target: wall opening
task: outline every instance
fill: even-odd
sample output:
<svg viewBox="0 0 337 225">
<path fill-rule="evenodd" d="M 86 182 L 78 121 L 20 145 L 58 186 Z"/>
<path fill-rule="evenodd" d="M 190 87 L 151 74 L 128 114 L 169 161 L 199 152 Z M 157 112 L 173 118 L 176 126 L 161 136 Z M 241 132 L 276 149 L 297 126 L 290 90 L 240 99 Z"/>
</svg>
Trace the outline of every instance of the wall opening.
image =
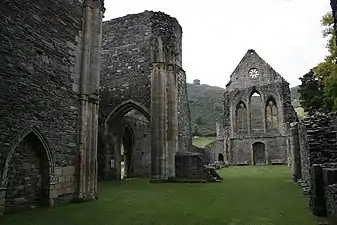
<svg viewBox="0 0 337 225">
<path fill-rule="evenodd" d="M 102 137 L 99 138 L 101 142 L 98 149 L 99 161 L 99 174 L 100 180 L 112 180 L 116 179 L 121 180 L 128 178 L 141 176 L 145 176 L 150 172 L 143 168 L 151 168 L 147 165 L 145 165 L 149 158 L 151 144 L 149 143 L 151 138 L 150 131 L 150 121 L 147 111 L 136 105 L 128 103 L 119 107 L 110 114 L 105 124 L 105 134 L 101 133 Z"/>
<path fill-rule="evenodd" d="M 235 119 L 236 125 L 236 129 L 238 133 L 244 133 L 248 131 L 247 114 L 247 109 L 246 105 L 242 102 L 241 101 L 237 104 L 236 111 L 236 121 Z"/>
<path fill-rule="evenodd" d="M 262 115 L 263 104 L 262 99 L 260 94 L 255 90 L 256 91 L 253 91 L 250 97 L 250 121 L 251 131 L 256 132 L 260 132 L 264 131 L 263 123 L 263 119 Z"/>
<path fill-rule="evenodd" d="M 256 165 L 262 165 L 266 164 L 266 157 L 265 148 L 265 144 L 261 142 L 255 142 L 253 145 L 253 164 Z"/>
<path fill-rule="evenodd" d="M 221 153 L 219 153 L 218 156 L 218 161 L 220 162 L 224 162 L 224 155 Z"/>
<path fill-rule="evenodd" d="M 121 133 L 121 147 L 120 145 L 121 151 L 121 179 L 129 178 L 132 177 L 133 172 L 134 168 L 133 163 L 134 141 L 134 136 L 133 131 L 130 125 L 126 124 L 123 129 Z"/>
<path fill-rule="evenodd" d="M 5 202 L 5 213 L 9 213 L 18 212 L 43 206 L 48 206 L 49 194 L 49 161 L 43 144 L 39 138 L 34 132 L 30 132 L 19 144 L 13 153 L 12 157 L 9 164 L 7 176 L 7 186 Z"/>
<path fill-rule="evenodd" d="M 278 110 L 276 102 L 273 98 L 269 98 L 267 102 L 266 103 L 265 111 L 266 117 L 266 124 L 267 130 L 278 130 L 279 126 L 278 114 Z"/>
</svg>

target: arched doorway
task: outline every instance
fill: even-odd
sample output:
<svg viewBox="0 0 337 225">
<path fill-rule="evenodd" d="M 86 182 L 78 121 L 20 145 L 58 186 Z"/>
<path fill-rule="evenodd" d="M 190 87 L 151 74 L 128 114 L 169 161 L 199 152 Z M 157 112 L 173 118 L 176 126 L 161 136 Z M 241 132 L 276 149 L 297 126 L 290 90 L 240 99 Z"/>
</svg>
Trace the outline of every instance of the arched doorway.
<svg viewBox="0 0 337 225">
<path fill-rule="evenodd" d="M 45 147 L 38 135 L 34 131 L 30 131 L 22 140 L 15 149 L 10 158 L 7 172 L 7 179 L 5 203 L 5 213 L 9 213 L 21 211 L 29 209 L 33 209 L 40 206 L 48 206 L 49 202 L 49 188 L 50 183 L 49 179 L 50 169 L 50 164 Z"/>
<path fill-rule="evenodd" d="M 133 171 L 133 160 L 134 142 L 134 138 L 133 131 L 130 125 L 126 124 L 122 130 L 121 135 L 121 143 L 120 141 L 121 147 L 120 145 L 121 153 L 121 179 L 129 178 L 132 177 Z"/>
<path fill-rule="evenodd" d="M 218 156 L 218 161 L 220 162 L 224 162 L 224 155 L 221 153 L 219 153 Z"/>
<path fill-rule="evenodd" d="M 147 135 L 151 133 L 150 122 L 150 116 L 146 108 L 140 104 L 131 100 L 121 104 L 114 109 L 105 120 L 103 128 L 99 134 L 99 140 L 98 157 L 99 161 L 98 165 L 99 169 L 99 176 L 101 180 L 118 180 L 133 177 L 147 176 L 150 172 L 151 164 L 148 166 L 148 159 L 151 155 L 150 149 L 151 143 L 151 135 Z"/>
<path fill-rule="evenodd" d="M 265 148 L 265 144 L 261 142 L 255 142 L 253 145 L 253 164 L 256 165 L 262 165 L 266 164 L 266 159 Z"/>
</svg>

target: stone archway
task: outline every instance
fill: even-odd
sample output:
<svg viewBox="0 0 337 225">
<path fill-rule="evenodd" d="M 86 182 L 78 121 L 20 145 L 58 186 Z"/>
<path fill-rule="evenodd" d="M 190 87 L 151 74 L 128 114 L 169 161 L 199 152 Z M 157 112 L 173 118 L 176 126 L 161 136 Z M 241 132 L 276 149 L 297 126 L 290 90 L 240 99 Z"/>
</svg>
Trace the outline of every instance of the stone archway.
<svg viewBox="0 0 337 225">
<path fill-rule="evenodd" d="M 98 168 L 100 180 L 112 180 L 116 179 L 121 180 L 132 177 L 141 176 L 146 176 L 145 168 L 139 166 L 142 162 L 148 156 L 148 152 L 143 156 L 142 146 L 135 146 L 135 142 L 140 143 L 143 139 L 147 139 L 146 135 L 143 134 L 135 141 L 134 129 L 136 129 L 138 137 L 139 135 L 139 129 L 135 124 L 126 119 L 126 117 L 131 118 L 137 118 L 141 120 L 144 126 L 151 130 L 150 121 L 150 116 L 146 107 L 139 103 L 132 100 L 128 100 L 119 105 L 112 111 L 104 122 L 104 126 L 99 135 L 99 144 L 98 153 L 99 159 Z M 137 161 L 137 165 L 135 165 L 135 161 Z M 129 115 L 131 112 L 132 116 Z"/>
<path fill-rule="evenodd" d="M 4 182 L 2 185 L 6 188 L 4 203 L 4 209 L 5 213 L 17 212 L 42 206 L 47 206 L 52 204 L 52 200 L 50 194 L 50 181 L 53 171 L 53 165 L 49 149 L 41 134 L 35 129 L 35 128 L 27 130 L 24 134 L 13 147 L 6 160 L 5 167 L 2 178 Z"/>
<path fill-rule="evenodd" d="M 266 160 L 265 145 L 263 142 L 255 142 L 253 145 L 253 164 L 256 165 L 262 165 L 266 164 Z"/>
<path fill-rule="evenodd" d="M 218 156 L 218 161 L 220 162 L 224 162 L 224 155 L 221 153 L 219 153 Z"/>
</svg>

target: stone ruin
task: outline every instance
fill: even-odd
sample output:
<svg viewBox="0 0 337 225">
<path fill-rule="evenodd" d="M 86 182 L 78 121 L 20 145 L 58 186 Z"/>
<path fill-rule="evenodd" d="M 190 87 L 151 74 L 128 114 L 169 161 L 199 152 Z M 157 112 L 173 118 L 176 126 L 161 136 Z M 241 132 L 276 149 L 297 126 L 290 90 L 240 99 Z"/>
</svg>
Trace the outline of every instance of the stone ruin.
<svg viewBox="0 0 337 225">
<path fill-rule="evenodd" d="M 317 112 L 304 120 L 293 124 L 291 130 L 296 134 L 292 140 L 291 150 L 292 154 L 292 160 L 291 164 L 293 179 L 299 183 L 302 188 L 304 194 L 309 194 L 310 198 L 309 205 L 315 215 L 321 217 L 328 217 L 332 219 L 336 219 L 337 213 L 337 117 L 336 113 L 329 113 L 329 114 Z"/>
<path fill-rule="evenodd" d="M 251 48 L 244 56 L 232 74 L 226 88 L 224 95 L 224 114 L 216 123 L 217 139 L 204 148 L 204 157 L 206 163 L 220 162 L 219 164 L 240 165 L 288 164 L 291 157 L 290 150 L 290 140 L 294 137 L 289 128 L 289 124 L 298 120 L 295 110 L 291 104 L 289 84 Z"/>
<path fill-rule="evenodd" d="M 203 180 L 208 181 L 220 180 L 214 170 L 206 168 L 199 154 L 191 154 L 191 134 L 190 115 L 186 90 L 186 81 L 185 72 L 182 67 L 182 29 L 177 20 L 163 13 L 147 11 L 103 22 L 104 0 L 47 0 L 43 1 L 23 0 L 2 0 L 0 4 L 0 50 L 1 54 L 0 63 L 0 161 L 0 214 L 15 212 L 42 206 L 52 206 L 73 201 L 81 201 L 97 199 L 97 181 L 121 179 L 132 177 L 149 177 L 154 182 Z"/>
</svg>

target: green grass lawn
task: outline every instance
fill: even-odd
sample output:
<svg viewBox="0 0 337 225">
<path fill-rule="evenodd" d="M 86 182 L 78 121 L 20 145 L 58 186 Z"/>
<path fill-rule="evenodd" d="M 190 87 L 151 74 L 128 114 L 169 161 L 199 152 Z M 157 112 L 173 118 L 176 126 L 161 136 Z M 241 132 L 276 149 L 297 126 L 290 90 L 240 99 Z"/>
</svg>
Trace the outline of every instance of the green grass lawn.
<svg viewBox="0 0 337 225">
<path fill-rule="evenodd" d="M 193 138 L 192 140 L 192 144 L 198 147 L 204 147 L 215 140 L 215 137 L 196 137 L 198 138 Z"/>
<path fill-rule="evenodd" d="M 231 167 L 219 171 L 225 180 L 221 183 L 195 184 L 182 184 L 178 183 L 162 184 L 150 184 L 147 179 L 137 179 L 118 182 L 110 182 L 101 184 L 99 188 L 100 195 L 99 200 L 83 203 L 64 205 L 52 209 L 36 210 L 29 213 L 3 216 L 0 220 L 0 225 L 110 225 L 114 224 L 119 225 L 198 225 L 315 225 L 315 218 L 307 208 L 307 197 L 302 196 L 299 187 L 291 181 L 289 168 L 284 166 L 275 166 L 253 167 Z"/>
</svg>

